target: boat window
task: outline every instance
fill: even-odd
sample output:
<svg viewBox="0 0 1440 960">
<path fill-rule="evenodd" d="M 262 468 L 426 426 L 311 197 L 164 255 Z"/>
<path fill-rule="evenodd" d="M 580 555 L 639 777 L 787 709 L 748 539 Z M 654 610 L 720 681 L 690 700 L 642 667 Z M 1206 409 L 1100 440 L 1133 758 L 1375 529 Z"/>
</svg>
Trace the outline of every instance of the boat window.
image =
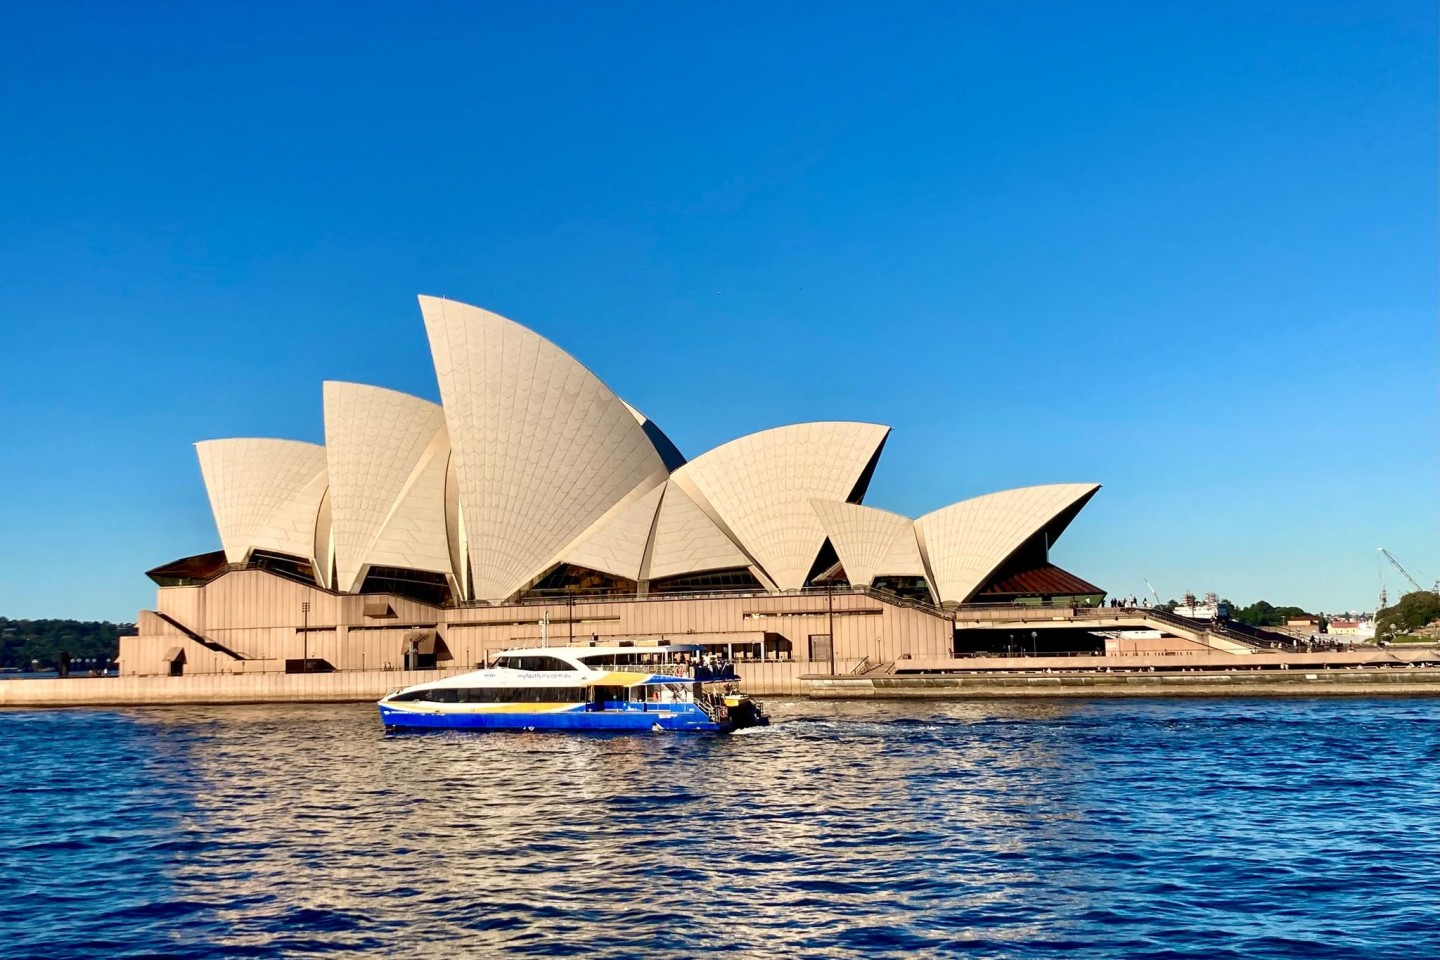
<svg viewBox="0 0 1440 960">
<path fill-rule="evenodd" d="M 402 692 L 391 698 L 394 701 L 421 701 L 445 703 L 545 703 L 584 702 L 588 697 L 587 688 L 582 686 L 503 688 L 498 687 L 425 689 Z"/>
<path fill-rule="evenodd" d="M 586 698 L 585 687 L 570 687 L 512 688 L 471 688 L 460 690 L 460 702 L 471 703 L 534 703 L 583 702 Z"/>
<path fill-rule="evenodd" d="M 647 651 L 639 653 L 614 653 L 596 654 L 578 657 L 582 662 L 591 666 L 613 667 L 642 665 L 652 665 L 673 662 L 673 658 L 670 651 Z"/>
<path fill-rule="evenodd" d="M 446 689 L 425 689 L 405 691 L 389 699 L 393 701 L 422 701 L 452 703 L 459 702 L 458 690 L 451 688 Z"/>
<path fill-rule="evenodd" d="M 553 656 L 532 655 L 530 656 L 503 656 L 497 659 L 496 666 L 509 669 L 531 671 L 569 671 L 577 669 L 569 662 Z"/>
</svg>

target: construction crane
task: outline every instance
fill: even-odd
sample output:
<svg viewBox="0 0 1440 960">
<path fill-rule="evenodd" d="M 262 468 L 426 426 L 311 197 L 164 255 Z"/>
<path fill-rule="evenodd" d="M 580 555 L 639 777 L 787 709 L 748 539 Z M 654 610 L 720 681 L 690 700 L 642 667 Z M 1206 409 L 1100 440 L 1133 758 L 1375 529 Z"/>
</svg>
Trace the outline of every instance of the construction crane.
<svg viewBox="0 0 1440 960">
<path fill-rule="evenodd" d="M 1379 547 L 1378 550 L 1391 565 L 1413 586 L 1416 591 L 1425 591 L 1409 572 L 1383 547 Z M 1439 590 L 1431 592 L 1440 592 Z"/>
<path fill-rule="evenodd" d="M 1146 584 L 1155 600 L 1155 605 L 1160 607 L 1161 603 L 1158 594 L 1152 584 L 1147 579 L 1142 576 L 1142 579 Z"/>
</svg>

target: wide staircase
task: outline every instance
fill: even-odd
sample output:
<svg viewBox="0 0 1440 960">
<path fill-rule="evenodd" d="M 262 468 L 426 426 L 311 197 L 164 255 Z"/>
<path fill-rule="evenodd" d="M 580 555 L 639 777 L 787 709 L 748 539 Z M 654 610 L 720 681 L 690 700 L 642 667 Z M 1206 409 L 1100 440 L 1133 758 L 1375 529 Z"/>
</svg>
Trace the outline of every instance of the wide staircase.
<svg viewBox="0 0 1440 960">
<path fill-rule="evenodd" d="M 1129 614 L 1138 614 L 1146 621 L 1165 625 L 1173 632 L 1224 653 L 1252 653 L 1266 646 L 1256 635 L 1237 629 L 1229 621 L 1200 621 L 1158 609 L 1141 607 L 1137 609 L 1126 609 Z M 1102 610 L 1106 608 L 1086 608 Z"/>
<path fill-rule="evenodd" d="M 178 630 L 189 639 L 206 648 L 234 660 L 244 660 L 253 659 L 242 654 L 219 642 L 206 637 L 193 630 L 170 615 L 157 611 L 151 611 L 158 618 Z"/>
<path fill-rule="evenodd" d="M 988 604 L 962 605 L 952 610 L 944 610 L 925 603 L 874 590 L 864 590 L 865 595 L 892 605 L 915 609 L 963 627 L 997 629 L 1034 629 L 1070 627 L 1098 630 L 1155 629 L 1193 641 L 1217 653 L 1246 654 L 1279 646 L 1274 637 L 1254 628 L 1229 621 L 1201 621 L 1151 607 L 1107 607 Z M 872 668 L 867 663 L 865 673 Z"/>
</svg>

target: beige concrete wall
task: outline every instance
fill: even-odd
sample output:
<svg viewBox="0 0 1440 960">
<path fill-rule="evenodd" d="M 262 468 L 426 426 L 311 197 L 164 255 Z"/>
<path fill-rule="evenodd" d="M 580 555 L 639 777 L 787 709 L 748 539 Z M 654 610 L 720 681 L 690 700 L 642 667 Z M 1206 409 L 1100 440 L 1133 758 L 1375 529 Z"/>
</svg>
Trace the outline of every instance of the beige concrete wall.
<svg viewBox="0 0 1440 960">
<path fill-rule="evenodd" d="M 438 678 L 435 671 L 389 672 L 379 671 L 320 674 L 189 675 L 181 677 L 141 677 L 11 680 L 0 683 L 0 707 L 197 704 L 283 702 L 359 701 L 376 700 L 394 689 Z"/>
<path fill-rule="evenodd" d="M 258 570 L 231 572 L 203 587 L 165 587 L 158 590 L 157 606 L 191 630 L 242 655 L 237 661 L 194 642 L 147 610 L 139 618 L 139 636 L 122 638 L 120 660 L 123 676 L 159 676 L 169 673 L 165 652 L 181 645 L 186 653 L 185 675 L 283 673 L 286 659 L 321 658 L 340 671 L 369 671 L 385 665 L 400 667 L 407 637 L 416 629 L 437 629 L 451 657 L 441 666 L 471 669 L 502 649 L 540 644 L 542 619 L 548 617 L 550 645 L 597 640 L 601 642 L 665 640 L 745 647 L 778 640 L 790 643 L 788 656 L 767 655 L 781 665 L 754 669 L 746 658 L 741 673 L 772 678 L 778 692 L 799 692 L 789 678 L 799 673 L 829 672 L 829 660 L 809 663 L 810 637 L 835 632 L 836 669 L 844 673 L 868 658 L 871 662 L 909 657 L 944 657 L 950 653 L 950 620 L 917 609 L 892 605 L 861 594 L 684 597 L 440 609 L 392 596 L 339 596 Z M 306 633 L 301 603 L 311 603 Z M 387 612 L 384 616 L 365 615 L 378 604 Z"/>
<path fill-rule="evenodd" d="M 1194 640 L 1176 637 L 1142 638 L 1106 637 L 1104 645 L 1106 656 L 1158 654 L 1159 655 L 1193 655 L 1213 653 L 1214 648 Z"/>
<path fill-rule="evenodd" d="M 277 661 L 300 656 L 301 602 L 310 600 L 311 656 L 324 656 L 338 666 L 358 665 L 362 649 L 368 662 L 398 658 L 405 634 L 415 627 L 438 627 L 457 663 L 479 663 L 487 651 L 540 643 L 542 618 L 548 615 L 551 644 L 590 640 L 701 639 L 715 643 L 732 634 L 737 643 L 755 642 L 755 633 L 771 633 L 791 643 L 791 659 L 805 659 L 811 635 L 829 633 L 833 613 L 837 658 L 941 655 L 949 651 L 949 621 L 918 610 L 893 606 L 863 595 L 837 594 L 828 605 L 825 595 L 796 595 L 627 600 L 440 609 L 394 597 L 337 596 L 259 571 L 236 571 L 203 588 L 160 588 L 159 608 L 179 612 L 169 594 L 185 590 L 186 609 L 205 609 L 205 618 L 182 622 L 188 627 L 251 658 Z M 393 616 L 365 617 L 364 606 L 378 601 L 387 604 Z M 151 620 L 141 623 L 141 636 L 152 636 Z M 201 589 L 207 596 L 198 602 L 192 594 Z M 169 628 L 153 632 L 171 638 Z"/>
<path fill-rule="evenodd" d="M 206 588 L 201 586 L 163 588 L 157 592 L 156 610 L 174 618 L 192 629 L 199 629 L 197 625 L 203 625 L 205 621 L 205 603 L 207 596 Z"/>
</svg>

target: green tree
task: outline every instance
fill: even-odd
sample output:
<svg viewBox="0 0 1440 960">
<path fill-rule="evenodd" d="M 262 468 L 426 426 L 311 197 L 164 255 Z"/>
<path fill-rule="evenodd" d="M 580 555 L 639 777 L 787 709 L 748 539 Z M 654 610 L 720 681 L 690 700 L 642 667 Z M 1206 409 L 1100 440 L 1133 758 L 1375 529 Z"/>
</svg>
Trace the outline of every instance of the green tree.
<svg viewBox="0 0 1440 960">
<path fill-rule="evenodd" d="M 0 666 L 27 668 L 36 660 L 45 668 L 54 668 L 58 663 L 60 651 L 64 651 L 73 660 L 112 660 L 118 655 L 118 637 L 135 633 L 133 624 L 63 620 L 11 620 L 0 616 Z"/>
<path fill-rule="evenodd" d="M 1411 632 L 1440 618 L 1440 596 L 1432 591 L 1415 591 L 1404 595 L 1396 604 L 1379 612 L 1376 619 L 1376 636 L 1380 637 Z"/>
<path fill-rule="evenodd" d="M 1284 625 L 1287 620 L 1305 617 L 1309 615 L 1303 608 L 1292 606 L 1274 606 L 1266 601 L 1262 600 L 1243 608 L 1231 607 L 1231 618 L 1240 622 L 1257 627 Z"/>
</svg>

